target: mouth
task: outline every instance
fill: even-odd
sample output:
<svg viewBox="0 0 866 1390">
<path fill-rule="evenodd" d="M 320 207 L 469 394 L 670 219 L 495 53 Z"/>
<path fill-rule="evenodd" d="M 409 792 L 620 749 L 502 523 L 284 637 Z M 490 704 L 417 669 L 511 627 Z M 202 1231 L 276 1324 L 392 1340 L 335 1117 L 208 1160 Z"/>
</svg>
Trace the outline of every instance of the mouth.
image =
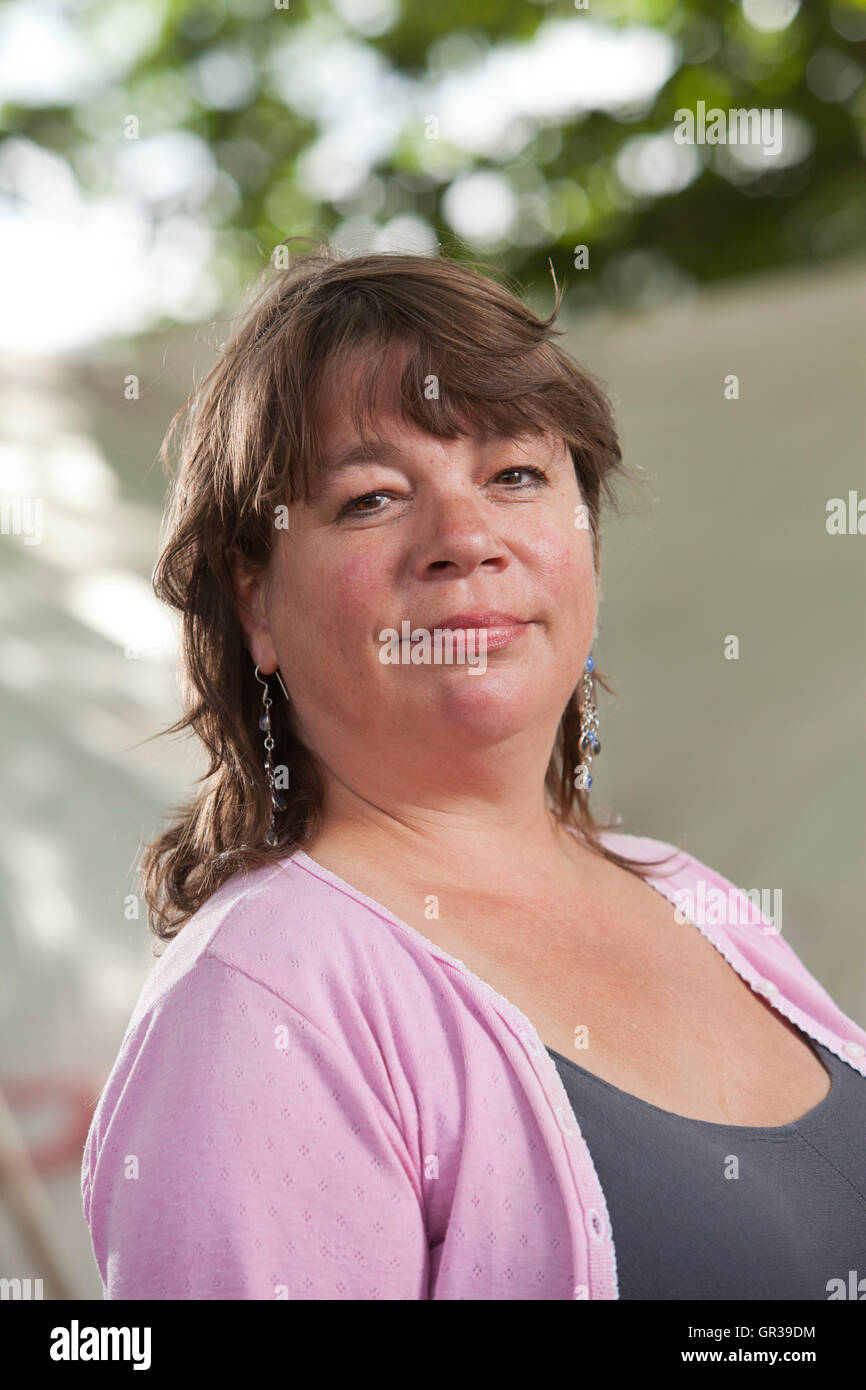
<svg viewBox="0 0 866 1390">
<path fill-rule="evenodd" d="M 513 615 L 497 612 L 488 612 L 475 614 L 465 613 L 451 615 L 437 624 L 442 630 L 476 632 L 475 642 L 488 652 L 496 650 L 509 644 L 523 634 L 530 625 L 530 621 L 521 619 Z"/>
</svg>

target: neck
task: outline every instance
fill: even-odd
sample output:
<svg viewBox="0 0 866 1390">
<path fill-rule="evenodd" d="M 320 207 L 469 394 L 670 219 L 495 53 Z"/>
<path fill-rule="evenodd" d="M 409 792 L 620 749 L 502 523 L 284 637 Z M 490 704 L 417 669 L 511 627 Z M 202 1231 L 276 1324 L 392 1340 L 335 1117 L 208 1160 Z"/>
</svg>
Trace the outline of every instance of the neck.
<svg viewBox="0 0 866 1390">
<path fill-rule="evenodd" d="M 350 858 L 354 853 L 412 878 L 429 879 L 431 873 L 469 885 L 488 873 L 492 880 L 520 879 L 531 866 L 534 875 L 541 869 L 553 873 L 586 853 L 575 836 L 567 832 L 546 804 L 542 776 L 507 786 L 497 798 L 462 785 L 459 792 L 430 791 L 419 777 L 402 795 L 393 783 L 370 790 L 368 779 L 364 779 L 365 794 L 330 772 L 327 781 L 321 828 L 307 847 L 312 856 L 332 851 Z"/>
</svg>

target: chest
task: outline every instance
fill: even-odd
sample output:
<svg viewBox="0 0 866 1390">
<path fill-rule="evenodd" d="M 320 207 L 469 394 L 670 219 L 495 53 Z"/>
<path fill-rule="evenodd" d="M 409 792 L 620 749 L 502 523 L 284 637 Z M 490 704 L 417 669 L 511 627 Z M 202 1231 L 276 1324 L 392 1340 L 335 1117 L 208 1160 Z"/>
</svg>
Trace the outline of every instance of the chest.
<svg viewBox="0 0 866 1390">
<path fill-rule="evenodd" d="M 525 1014 L 543 1043 L 609 1083 L 658 1107 L 699 1120 L 736 1125 L 781 1125 L 800 1117 L 822 1100 L 830 1088 L 830 1076 L 799 1030 L 757 994 L 692 922 L 676 923 L 673 904 L 639 880 L 576 906 L 573 894 L 536 901 L 487 904 L 443 896 L 439 920 L 411 922 Z"/>
</svg>

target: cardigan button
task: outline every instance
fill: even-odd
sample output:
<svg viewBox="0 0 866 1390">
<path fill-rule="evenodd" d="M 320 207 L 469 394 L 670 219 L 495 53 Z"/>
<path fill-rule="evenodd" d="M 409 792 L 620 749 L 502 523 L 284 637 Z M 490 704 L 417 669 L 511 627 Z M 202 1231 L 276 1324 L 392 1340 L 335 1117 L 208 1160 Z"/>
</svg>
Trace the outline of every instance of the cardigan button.
<svg viewBox="0 0 866 1390">
<path fill-rule="evenodd" d="M 578 1300 L 587 1300 L 589 1296 L 589 1290 L 587 1284 L 579 1284 L 575 1286 L 574 1293 L 574 1298 Z"/>
<path fill-rule="evenodd" d="M 843 1050 L 849 1057 L 862 1057 L 866 1051 L 863 1045 L 854 1041 L 846 1041 L 843 1045 Z"/>
<path fill-rule="evenodd" d="M 764 979 L 760 982 L 760 986 L 763 991 L 769 995 L 777 994 L 778 990 L 778 986 L 772 980 Z"/>
</svg>

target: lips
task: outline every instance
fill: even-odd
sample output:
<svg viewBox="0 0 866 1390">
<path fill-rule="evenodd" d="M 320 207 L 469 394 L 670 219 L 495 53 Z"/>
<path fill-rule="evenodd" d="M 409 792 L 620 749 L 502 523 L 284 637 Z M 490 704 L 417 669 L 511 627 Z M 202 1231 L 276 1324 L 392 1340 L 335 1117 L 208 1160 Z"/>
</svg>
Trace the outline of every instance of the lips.
<svg viewBox="0 0 866 1390">
<path fill-rule="evenodd" d="M 478 634 L 473 640 L 481 645 L 484 652 L 493 652 L 510 645 L 519 639 L 530 625 L 529 621 L 498 611 L 489 612 L 452 614 L 438 625 L 442 630 L 473 632 Z"/>
<path fill-rule="evenodd" d="M 503 628 L 522 625 L 527 621 L 513 615 L 496 611 L 483 613 L 462 613 L 451 615 L 435 624 L 441 629 L 454 629 Z"/>
</svg>

